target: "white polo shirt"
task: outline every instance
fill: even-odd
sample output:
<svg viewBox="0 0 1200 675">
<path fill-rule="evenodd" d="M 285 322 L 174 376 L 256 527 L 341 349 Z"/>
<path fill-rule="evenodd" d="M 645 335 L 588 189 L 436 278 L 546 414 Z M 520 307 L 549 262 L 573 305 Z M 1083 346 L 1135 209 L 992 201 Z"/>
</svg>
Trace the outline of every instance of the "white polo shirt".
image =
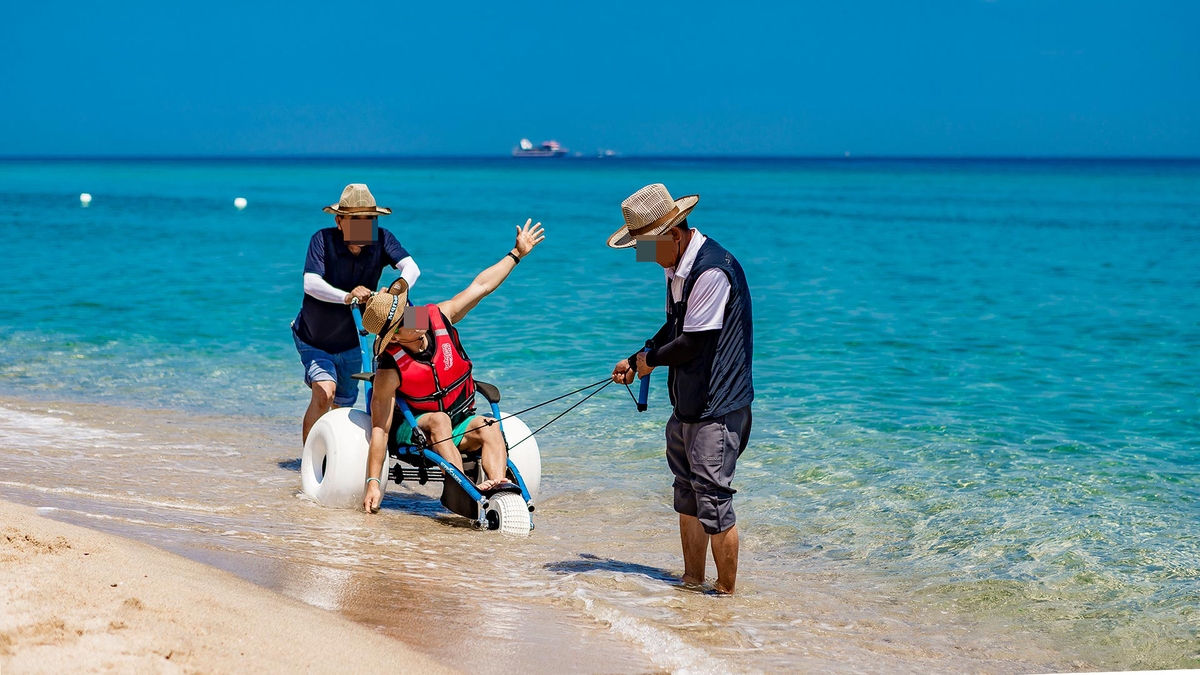
<svg viewBox="0 0 1200 675">
<path fill-rule="evenodd" d="M 728 278 L 722 270 L 713 268 L 703 272 L 693 286 L 684 320 L 683 332 L 694 332 L 719 329 L 723 327 L 724 311 L 730 295 L 731 286 Z M 694 264 L 700 248 L 708 239 L 696 229 L 691 227 L 692 237 L 677 266 L 665 269 L 665 276 L 670 285 L 672 302 L 679 302 L 682 297 L 683 288 Z"/>
</svg>

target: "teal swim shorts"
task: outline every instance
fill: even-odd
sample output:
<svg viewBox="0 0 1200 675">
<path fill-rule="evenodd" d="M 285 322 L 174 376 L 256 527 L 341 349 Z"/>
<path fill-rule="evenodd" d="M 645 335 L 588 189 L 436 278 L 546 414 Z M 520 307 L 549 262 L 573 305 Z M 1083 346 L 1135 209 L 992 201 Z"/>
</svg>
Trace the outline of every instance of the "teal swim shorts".
<svg viewBox="0 0 1200 675">
<path fill-rule="evenodd" d="M 407 420 L 401 420 L 395 429 L 394 434 L 396 441 L 399 445 L 415 445 L 413 438 L 413 430 L 412 426 L 408 424 Z M 458 423 L 453 425 L 452 431 L 453 437 L 453 442 L 456 447 L 461 443 L 463 437 L 473 421 L 480 416 L 472 414 L 467 416 Z M 421 418 L 430 413 L 426 413 L 415 417 L 419 424 Z M 437 441 L 442 440 L 437 438 L 430 438 L 429 441 Z"/>
</svg>

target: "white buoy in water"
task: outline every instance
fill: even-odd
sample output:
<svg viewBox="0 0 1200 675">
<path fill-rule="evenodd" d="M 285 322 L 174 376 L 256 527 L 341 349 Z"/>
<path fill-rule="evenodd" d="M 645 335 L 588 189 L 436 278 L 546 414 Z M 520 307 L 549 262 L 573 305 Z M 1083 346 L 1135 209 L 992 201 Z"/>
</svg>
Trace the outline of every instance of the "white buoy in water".
<svg viewBox="0 0 1200 675">
<path fill-rule="evenodd" d="M 247 205 L 247 200 L 242 197 L 237 197 L 234 201 L 234 206 L 239 210 L 244 209 Z"/>
<path fill-rule="evenodd" d="M 82 207 L 87 207 L 92 200 L 92 196 L 88 193 L 81 193 L 79 197 L 80 202 Z"/>
</svg>

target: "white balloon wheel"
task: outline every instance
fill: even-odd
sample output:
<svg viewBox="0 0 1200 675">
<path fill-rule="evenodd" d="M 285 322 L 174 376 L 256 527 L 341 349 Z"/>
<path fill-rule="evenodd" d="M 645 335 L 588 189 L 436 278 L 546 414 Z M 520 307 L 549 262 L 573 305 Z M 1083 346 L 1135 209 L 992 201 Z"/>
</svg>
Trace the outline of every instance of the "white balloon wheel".
<svg viewBox="0 0 1200 675">
<path fill-rule="evenodd" d="M 531 530 L 531 519 L 528 507 L 520 494 L 512 492 L 503 492 L 490 497 L 486 513 L 489 529 L 498 530 L 502 533 L 507 534 L 528 535 Z"/>
<path fill-rule="evenodd" d="M 509 458 L 518 469 L 529 493 L 531 501 L 536 502 L 540 488 L 541 468 L 540 451 L 536 437 L 532 436 L 529 427 L 516 416 L 505 416 L 502 420 L 502 427 L 504 435 L 509 446 L 508 453 Z"/>
<path fill-rule="evenodd" d="M 301 474 L 304 493 L 327 507 L 342 508 L 358 508 L 362 506 L 365 490 L 371 421 L 370 416 L 363 411 L 347 408 L 339 408 L 326 413 L 313 426 L 304 447 L 301 462 Z M 384 461 L 385 476 L 388 462 Z"/>
</svg>

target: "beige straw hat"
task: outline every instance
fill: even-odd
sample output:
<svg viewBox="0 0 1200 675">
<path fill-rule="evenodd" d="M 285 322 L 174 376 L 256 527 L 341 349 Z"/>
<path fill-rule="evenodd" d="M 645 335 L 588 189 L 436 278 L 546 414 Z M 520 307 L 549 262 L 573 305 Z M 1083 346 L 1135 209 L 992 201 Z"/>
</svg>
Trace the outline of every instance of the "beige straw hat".
<svg viewBox="0 0 1200 675">
<path fill-rule="evenodd" d="M 637 236 L 651 236 L 664 234 L 681 221 L 685 219 L 698 202 L 700 195 L 690 195 L 682 197 L 677 200 L 673 199 L 663 184 L 653 184 L 642 188 L 621 203 L 625 225 L 608 238 L 607 245 L 613 248 L 627 248 L 635 246 Z"/>
<path fill-rule="evenodd" d="M 377 207 L 375 199 L 365 184 L 349 184 L 344 189 L 338 203 L 325 207 L 322 211 L 338 215 L 355 216 L 369 216 L 388 215 L 392 213 L 391 208 Z"/>
<path fill-rule="evenodd" d="M 406 280 L 400 279 L 387 290 L 372 295 L 363 309 L 362 316 L 363 328 L 379 337 L 374 344 L 374 356 L 378 357 L 390 341 L 392 335 L 401 327 L 408 296 L 408 286 Z"/>
</svg>

